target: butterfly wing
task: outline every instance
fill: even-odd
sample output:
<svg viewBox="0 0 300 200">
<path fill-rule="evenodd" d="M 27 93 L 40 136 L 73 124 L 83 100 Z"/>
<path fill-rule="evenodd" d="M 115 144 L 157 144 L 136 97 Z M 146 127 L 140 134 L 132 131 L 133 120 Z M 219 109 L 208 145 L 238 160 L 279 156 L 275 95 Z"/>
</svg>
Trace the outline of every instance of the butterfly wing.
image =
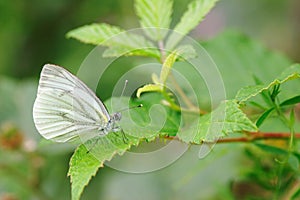
<svg viewBox="0 0 300 200">
<path fill-rule="evenodd" d="M 42 68 L 37 95 L 33 108 L 33 117 L 35 125 L 40 134 L 47 139 L 50 139 L 57 142 L 64 142 L 76 140 L 79 136 L 83 136 L 88 139 L 103 133 L 99 130 L 106 125 L 110 119 L 110 117 L 105 107 L 92 90 L 87 87 L 84 83 L 75 76 L 63 68 L 55 65 L 47 64 Z"/>
</svg>

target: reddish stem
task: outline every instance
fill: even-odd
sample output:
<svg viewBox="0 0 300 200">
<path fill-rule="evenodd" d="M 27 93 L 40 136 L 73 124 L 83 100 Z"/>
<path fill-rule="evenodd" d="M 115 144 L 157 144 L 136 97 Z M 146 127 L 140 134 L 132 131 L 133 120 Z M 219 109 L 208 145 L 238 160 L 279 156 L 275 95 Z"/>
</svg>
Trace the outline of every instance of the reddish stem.
<svg viewBox="0 0 300 200">
<path fill-rule="evenodd" d="M 260 132 L 248 132 L 248 136 L 244 137 L 228 138 L 222 138 L 216 141 L 216 143 L 226 143 L 245 142 L 251 142 L 256 140 L 273 139 L 286 139 L 290 138 L 290 133 L 276 133 L 268 132 L 264 133 Z M 167 139 L 176 140 L 181 140 L 176 136 L 166 136 L 163 138 Z M 295 133 L 295 137 L 296 139 L 300 139 L 300 133 Z M 210 142 L 203 142 L 206 143 L 212 143 Z"/>
</svg>

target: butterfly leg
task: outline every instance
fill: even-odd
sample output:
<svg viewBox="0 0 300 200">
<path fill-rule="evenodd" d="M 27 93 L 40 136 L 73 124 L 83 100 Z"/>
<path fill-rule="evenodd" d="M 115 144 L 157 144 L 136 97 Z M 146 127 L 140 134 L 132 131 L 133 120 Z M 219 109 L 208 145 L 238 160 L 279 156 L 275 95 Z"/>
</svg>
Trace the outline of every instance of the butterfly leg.
<svg viewBox="0 0 300 200">
<path fill-rule="evenodd" d="M 124 129 L 121 129 L 122 137 L 124 143 L 127 144 L 128 144 L 129 140 L 127 136 L 125 134 L 123 130 Z"/>
<path fill-rule="evenodd" d="M 123 130 L 124 129 L 118 129 L 118 131 L 120 131 L 122 135 L 122 139 L 125 144 L 128 144 L 128 139 L 126 135 Z M 119 134 L 118 136 L 117 131 L 112 132 L 116 135 L 115 136 L 119 137 Z"/>
<path fill-rule="evenodd" d="M 91 148 L 88 149 L 86 153 L 88 153 L 86 154 L 90 153 L 90 151 L 94 148 L 97 143 L 97 141 L 99 140 L 95 139 L 93 144 L 92 144 Z M 91 142 L 93 142 L 92 140 Z M 86 147 L 87 147 L 87 146 L 86 145 Z"/>
</svg>

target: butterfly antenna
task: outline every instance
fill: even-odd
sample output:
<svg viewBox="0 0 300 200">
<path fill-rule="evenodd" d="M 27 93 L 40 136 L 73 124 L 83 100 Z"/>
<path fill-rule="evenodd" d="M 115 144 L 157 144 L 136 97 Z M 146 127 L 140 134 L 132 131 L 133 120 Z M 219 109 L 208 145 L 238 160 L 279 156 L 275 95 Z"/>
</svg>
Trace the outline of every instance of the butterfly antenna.
<svg viewBox="0 0 300 200">
<path fill-rule="evenodd" d="M 118 104 L 120 105 L 122 100 L 121 98 L 123 97 L 125 90 L 128 84 L 128 80 L 126 79 L 124 83 L 124 84 L 121 94 L 119 98 Z"/>
<path fill-rule="evenodd" d="M 141 104 L 127 108 L 122 109 L 117 112 L 120 112 L 127 111 L 128 110 L 138 108 L 143 107 L 143 104 Z"/>
<path fill-rule="evenodd" d="M 137 108 L 142 107 L 144 106 L 142 104 L 138 104 L 140 105 L 129 107 L 130 108 L 125 108 L 118 111 L 118 112 L 122 112 L 128 110 Z M 128 84 L 128 80 L 125 80 L 123 89 L 122 90 L 120 97 L 121 97 L 124 95 L 125 90 Z M 120 101 L 121 104 L 121 98 L 120 98 L 119 102 Z"/>
<path fill-rule="evenodd" d="M 125 80 L 124 86 L 121 93 L 120 97 L 122 97 L 124 94 L 126 88 L 128 84 L 128 80 Z"/>
</svg>

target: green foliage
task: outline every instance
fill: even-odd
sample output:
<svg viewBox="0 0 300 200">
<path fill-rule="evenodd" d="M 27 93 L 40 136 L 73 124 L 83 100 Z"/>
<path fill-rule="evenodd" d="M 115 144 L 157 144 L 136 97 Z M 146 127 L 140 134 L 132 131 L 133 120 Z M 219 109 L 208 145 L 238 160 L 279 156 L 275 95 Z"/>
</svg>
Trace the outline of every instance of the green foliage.
<svg viewBox="0 0 300 200">
<path fill-rule="evenodd" d="M 171 19 L 173 0 L 157 0 L 153 1 L 139 0 L 135 0 L 135 7 L 136 13 L 140 20 L 141 27 L 147 36 L 152 40 L 160 43 L 156 46 L 150 41 L 140 35 L 126 32 L 121 28 L 103 23 L 97 24 L 86 25 L 73 30 L 67 33 L 67 37 L 76 39 L 84 43 L 109 47 L 103 54 L 104 57 L 118 57 L 123 55 L 130 56 L 147 56 L 156 58 L 160 58 L 164 56 L 159 50 L 164 51 L 163 40 L 168 32 L 168 29 L 171 22 Z M 179 41 L 202 21 L 204 17 L 213 7 L 218 0 L 209 1 L 207 0 L 196 0 L 189 4 L 188 9 L 184 14 L 180 22 L 175 26 L 174 31 L 168 39 L 166 43 L 167 46 L 167 50 L 173 49 L 177 45 Z M 186 52 L 185 55 L 194 56 L 191 54 L 192 49 L 188 48 L 185 48 Z"/>
<path fill-rule="evenodd" d="M 173 52 L 166 58 L 164 64 L 163 62 L 162 69 L 160 75 L 160 80 L 163 85 L 165 85 L 167 79 L 170 73 L 170 71 L 176 60 L 178 55 L 177 54 L 176 50 L 175 52 Z"/>
<path fill-rule="evenodd" d="M 86 25 L 79 28 L 73 30 L 67 33 L 67 38 L 73 38 L 78 40 L 84 43 L 96 45 L 102 44 L 107 46 L 112 45 L 114 44 L 112 43 L 104 43 L 112 37 L 125 31 L 121 29 L 121 28 L 107 24 L 102 23 L 104 24 L 96 24 Z"/>
<path fill-rule="evenodd" d="M 153 44 L 153 43 L 147 40 L 142 36 L 131 33 L 126 32 L 118 27 L 102 23 L 103 24 L 96 24 L 86 25 L 73 30 L 67 33 L 67 38 L 74 38 L 84 43 L 109 47 L 103 54 L 104 57 L 116 57 L 124 55 L 132 56 L 134 55 L 145 56 L 145 55 L 154 57 L 159 58 L 159 53 Z"/>
<path fill-rule="evenodd" d="M 296 105 L 294 104 L 300 103 L 300 96 L 298 95 L 296 96 L 295 96 L 284 101 L 279 105 L 281 106 Z"/>
<path fill-rule="evenodd" d="M 202 21 L 217 1 L 213 0 L 197 0 L 177 1 L 174 5 L 178 8 L 185 7 L 188 1 L 187 10 L 177 24 L 171 17 L 173 10 L 173 0 L 135 0 L 135 8 L 144 36 L 134 31 L 127 32 L 122 28 L 103 23 L 87 25 L 69 32 L 66 36 L 87 44 L 105 46 L 103 57 L 139 56 L 155 58 L 161 65 L 161 71 L 152 75 L 152 82 L 138 89 L 136 97 L 118 99 L 112 98 L 105 102 L 110 112 L 118 111 L 126 107 L 144 104 L 142 108 L 125 111 L 120 124 L 126 136 L 121 132 L 111 133 L 104 137 L 92 139 L 77 147 L 70 161 L 69 175 L 72 182 L 71 188 L 66 174 L 68 170 L 67 160 L 75 147 L 68 144 L 59 144 L 41 139 L 33 124 L 32 117 L 32 106 L 36 91 L 36 81 L 18 81 L 0 77 L 0 199 L 70 199 L 70 188 L 74 199 L 79 199 L 85 187 L 93 177 L 93 181 L 82 199 L 93 199 L 97 197 L 103 199 L 136 199 L 142 196 L 151 199 L 300 199 L 299 178 L 299 105 L 300 99 L 299 78 L 299 64 L 278 76 L 287 66 L 291 66 L 291 60 L 280 54 L 267 49 L 262 45 L 237 32 L 227 31 L 207 41 L 201 42 L 217 66 L 226 90 L 227 101 L 217 95 L 223 92 L 218 90 L 207 91 L 205 79 L 217 83 L 216 72 L 202 80 L 195 76 L 195 70 L 190 68 L 187 59 L 197 58 L 196 50 L 190 45 L 177 46 L 184 37 Z M 57 3 L 50 1 L 29 5 L 25 3 L 15 4 L 8 1 L 1 3 L 1 16 L 8 17 L 1 35 L 4 53 L 1 54 L 2 72 L 19 77 L 25 77 L 39 71 L 38 67 L 45 61 L 45 57 L 58 55 L 56 59 L 51 61 L 64 66 L 76 66 L 91 47 L 87 45 L 76 48 L 77 44 L 67 41 L 55 41 L 55 38 L 62 38 L 60 34 L 70 28 L 75 21 L 79 24 L 93 15 L 100 19 L 117 22 L 120 18 L 113 10 L 132 15 L 132 6 L 126 1 L 99 1 L 75 4 L 71 1 Z M 171 166 L 156 172 L 134 176 L 106 168 L 101 170 L 98 176 L 94 178 L 98 170 L 108 161 L 124 154 L 129 150 L 141 152 L 146 145 L 151 147 L 164 146 L 168 140 L 181 140 L 180 145 L 189 144 L 189 150 Z M 119 71 L 109 69 L 99 90 L 101 99 L 105 99 L 110 93 L 115 77 L 136 64 L 134 59 L 125 58 L 129 62 L 123 63 L 122 58 L 120 63 L 114 62 L 115 66 L 119 67 Z M 182 102 L 177 99 L 178 90 L 173 93 L 166 87 L 175 85 L 178 77 L 173 72 L 178 71 L 189 78 L 194 94 L 179 80 L 177 87 L 189 101 Z M 223 144 L 214 146 L 213 152 L 207 157 L 199 161 L 196 156 L 198 149 L 219 141 Z M 249 143 L 223 143 L 227 139 L 238 139 L 240 137 Z M 270 7 L 279 10 L 288 3 L 273 3 Z M 172 19 L 175 32 L 167 36 Z M 203 70 L 214 70 L 202 60 Z M 265 134 L 276 135 L 273 139 L 258 137 Z M 134 76 L 130 82 L 140 81 L 142 77 Z M 267 16 L 269 12 L 265 9 L 262 16 Z M 237 101 L 233 98 L 240 89 Z M 67 23 L 59 23 L 62 16 Z M 51 30 L 41 29 L 46 24 Z M 284 132 L 284 138 L 276 137 Z M 31 56 L 26 56 L 26 51 L 31 52 Z M 258 15 L 251 20 L 262 18 Z M 134 164 L 130 159 L 127 164 Z M 93 76 L 88 74 L 86 79 Z"/>
<path fill-rule="evenodd" d="M 235 33 L 226 33 L 212 40 L 203 43 L 218 65 L 220 64 L 220 73 L 230 93 L 228 100 L 220 102 L 220 98 L 211 103 L 219 106 L 211 111 L 202 111 L 203 107 L 194 105 L 189 99 L 189 94 L 185 94 L 185 88 L 173 81 L 187 108 L 182 107 L 172 93 L 166 86 L 168 79 L 173 78 L 172 69 L 180 60 L 179 70 L 190 73 L 191 82 L 200 101 L 204 101 L 207 109 L 209 103 L 205 100 L 211 96 L 200 90 L 206 87 L 197 81 L 193 81 L 193 73 L 183 65 L 187 59 L 197 57 L 195 49 L 190 45 L 177 46 L 184 36 L 197 26 L 214 6 L 218 0 L 194 0 L 188 6 L 179 23 L 174 27 L 174 31 L 166 38 L 171 19 L 173 0 L 135 0 L 135 10 L 140 21 L 140 25 L 147 37 L 132 32 L 128 32 L 118 27 L 102 23 L 83 26 L 69 32 L 66 37 L 76 39 L 84 43 L 103 46 L 107 48 L 103 53 L 102 57 L 138 56 L 153 57 L 161 62 L 161 68 L 160 75 L 152 74 L 153 83 L 147 84 L 137 90 L 137 99 L 122 98 L 121 100 L 110 99 L 105 102 L 111 114 L 115 108 L 111 105 L 117 105 L 119 111 L 128 105 L 133 106 L 143 104 L 142 108 L 130 110 L 124 113 L 120 125 L 122 131 L 95 138 L 85 142 L 76 149 L 70 161 L 69 175 L 72 183 L 72 200 L 79 200 L 84 188 L 105 162 L 110 160 L 116 155 L 122 155 L 133 146 L 137 146 L 143 141 L 151 142 L 158 137 L 179 139 L 185 143 L 194 144 L 213 143 L 220 139 L 236 134 L 241 134 L 251 141 L 251 134 L 256 134 L 261 126 L 275 111 L 291 132 L 289 151 L 281 150 L 269 145 L 256 144 L 262 150 L 284 155 L 291 167 L 296 171 L 299 166 L 299 159 L 293 151 L 294 147 L 293 139 L 295 120 L 294 111 L 291 111 L 289 120 L 282 111 L 281 106 L 292 106 L 300 101 L 299 94 L 280 103 L 278 97 L 282 90 L 281 85 L 287 81 L 299 78 L 300 65 L 296 64 L 283 72 L 278 78 L 262 77 L 266 74 L 262 66 L 272 67 L 277 66 L 281 69 L 289 64 L 289 60 L 277 54 L 268 52 L 265 48 L 243 36 Z M 258 95 L 262 95 L 268 106 L 259 117 L 255 124 L 248 118 L 253 117 L 245 114 L 241 108 L 249 99 Z M 249 77 L 253 77 L 258 85 L 241 87 L 248 83 Z M 244 73 L 251 69 L 260 75 Z M 231 95 L 240 89 L 235 98 Z M 214 77 L 205 77 L 214 81 Z M 142 94 L 146 92 L 153 92 L 148 94 Z M 234 71 L 235 77 L 231 77 Z M 242 108 L 248 110 L 247 106 Z"/>
<path fill-rule="evenodd" d="M 239 105 L 234 100 L 230 100 L 222 103 L 212 112 L 201 117 L 199 121 L 191 125 L 193 126 L 187 130 L 182 131 L 178 133 L 178 137 L 184 142 L 191 143 L 200 144 L 204 142 L 215 142 L 216 140 L 229 134 L 243 132 L 243 131 L 256 132 L 257 128 L 253 122 L 249 120 L 245 114 L 239 109 Z"/>
<path fill-rule="evenodd" d="M 213 8 L 215 4 L 218 0 L 195 0 L 188 5 L 188 9 L 183 15 L 179 23 L 175 26 L 174 30 L 175 32 L 171 34 L 166 43 L 167 49 L 173 49 L 180 40 L 200 23 L 211 9 Z"/>
<path fill-rule="evenodd" d="M 153 91 L 161 92 L 162 90 L 162 86 L 158 84 L 148 84 L 146 85 L 145 85 L 142 87 L 138 89 L 137 93 L 137 97 L 140 98 L 141 94 L 145 92 L 155 92 Z"/>
<path fill-rule="evenodd" d="M 84 187 L 87 185 L 90 180 L 96 173 L 100 167 L 103 167 L 103 163 L 108 160 L 109 161 L 116 154 L 122 155 L 127 149 L 129 149 L 133 142 L 137 142 L 137 140 L 133 138 L 130 138 L 130 143 L 125 143 L 121 140 L 120 142 L 120 135 L 116 135 L 110 134 L 109 136 L 97 138 L 87 142 L 93 144 L 91 149 L 88 153 L 87 143 L 82 144 L 77 148 L 72 157 L 70 161 L 70 166 L 68 174 L 71 178 L 72 188 L 72 192 L 71 190 L 73 200 L 80 199 L 80 196 L 83 191 Z M 97 154 L 95 157 L 95 152 Z M 97 150 L 97 152 L 94 151 Z"/>
<path fill-rule="evenodd" d="M 141 98 L 137 100 L 131 100 L 130 104 L 131 106 L 143 104 L 143 108 L 134 109 L 129 112 L 131 113 L 124 114 L 121 123 L 123 131 L 125 132 L 126 138 L 123 137 L 121 132 L 115 133 L 111 133 L 106 136 L 101 137 L 97 137 L 82 144 L 78 147 L 71 158 L 69 171 L 68 175 L 71 177 L 72 189 L 72 199 L 75 200 L 79 199 L 84 188 L 96 173 L 100 167 L 103 167 L 104 162 L 112 159 L 115 154 L 123 155 L 132 145 L 136 146 L 142 140 L 151 141 L 160 134 L 172 134 L 177 132 L 180 119 L 177 113 L 167 108 L 165 111 L 160 109 L 155 111 L 155 116 L 151 116 L 150 110 L 152 106 L 159 103 L 162 98 L 161 95 L 156 94 L 154 95 L 145 95 Z M 118 106 L 125 108 L 127 105 L 128 98 L 123 98 L 120 104 L 120 99 L 111 99 L 105 102 L 107 105 L 111 105 L 113 101 L 118 102 Z M 166 119 L 162 119 L 156 116 L 164 116 L 163 112 L 167 112 Z M 150 112 L 151 119 L 147 116 Z M 161 120 L 166 121 L 163 125 Z M 133 120 L 135 124 L 129 121 Z M 153 123 L 149 124 L 150 120 Z"/>
<path fill-rule="evenodd" d="M 67 144 L 60 145 L 52 143 L 45 145 L 39 145 L 40 136 L 36 131 L 32 119 L 32 105 L 36 94 L 37 82 L 31 80 L 21 81 L 5 78 L 0 76 L 0 94 L 1 98 L 0 103 L 0 177 L 0 199 L 5 197 L 5 192 L 14 199 L 54 199 L 58 197 L 65 199 L 69 199 L 69 182 L 66 178 L 67 165 L 65 161 L 70 157 L 67 154 L 71 153 L 71 147 Z M 43 188 L 47 184 L 47 189 Z M 47 149 L 50 145 L 51 150 Z M 60 191 L 66 191 L 63 193 Z"/>
<path fill-rule="evenodd" d="M 250 99 L 250 98 L 255 96 L 261 93 L 266 90 L 270 89 L 272 87 L 277 85 L 282 84 L 290 80 L 300 78 L 300 66 L 299 64 L 295 64 L 290 67 L 283 72 L 282 73 L 280 76 L 270 83 L 263 85 L 257 85 L 244 87 L 239 90 L 235 98 L 235 99 L 241 103 Z"/>
<path fill-rule="evenodd" d="M 281 148 L 264 144 L 264 141 L 259 143 L 253 143 L 256 145 L 246 148 L 245 155 L 247 156 L 247 160 L 245 165 L 243 165 L 243 174 L 242 180 L 238 180 L 233 184 L 238 185 L 240 181 L 242 188 L 248 187 L 249 191 L 244 194 L 247 197 L 255 199 L 281 199 L 285 197 L 289 199 L 295 194 L 297 190 L 292 186 L 296 183 L 294 179 L 297 176 L 294 176 L 295 172 L 291 170 L 291 166 L 283 163 L 280 160 L 284 159 L 288 154 L 288 152 Z M 255 189 L 252 189 L 253 185 L 255 185 Z M 280 187 L 277 185 L 280 184 Z"/>
<path fill-rule="evenodd" d="M 175 51 L 174 51 L 166 58 L 162 66 L 162 67 L 159 79 L 155 73 L 152 77 L 154 84 L 148 84 L 138 89 L 137 93 L 137 97 L 140 97 L 141 94 L 145 92 L 154 92 L 152 91 L 162 92 L 166 83 L 166 81 L 170 73 L 170 71 L 176 60 L 178 56 L 177 52 Z"/>
<path fill-rule="evenodd" d="M 293 62 L 278 52 L 271 51 L 261 44 L 256 41 L 251 39 L 245 35 L 232 30 L 228 30 L 208 41 L 205 41 L 201 43 L 218 67 L 218 69 L 222 75 L 222 78 L 225 86 L 227 98 L 231 99 L 235 97 L 238 91 L 242 88 L 254 84 L 253 76 L 266 83 L 273 81 L 286 67 L 291 66 Z M 297 89 L 297 85 L 292 85 L 286 90 L 294 91 Z M 209 94 L 205 93 L 201 98 L 206 98 Z M 213 75 L 210 79 L 214 80 Z M 203 94 L 204 90 L 200 92 Z M 254 83 L 259 84 L 261 83 Z"/>
<path fill-rule="evenodd" d="M 257 119 L 256 124 L 257 127 L 260 127 L 264 121 L 268 118 L 270 114 L 274 109 L 274 107 L 271 108 L 267 110 Z"/>
<path fill-rule="evenodd" d="M 137 15 L 140 19 L 140 22 L 141 28 L 144 28 L 145 34 L 150 38 L 155 41 L 162 41 L 167 33 L 169 26 L 171 22 L 172 7 L 173 1 L 171 0 L 154 0 L 150 1 L 144 0 L 136 0 L 135 3 L 135 7 Z"/>
</svg>

